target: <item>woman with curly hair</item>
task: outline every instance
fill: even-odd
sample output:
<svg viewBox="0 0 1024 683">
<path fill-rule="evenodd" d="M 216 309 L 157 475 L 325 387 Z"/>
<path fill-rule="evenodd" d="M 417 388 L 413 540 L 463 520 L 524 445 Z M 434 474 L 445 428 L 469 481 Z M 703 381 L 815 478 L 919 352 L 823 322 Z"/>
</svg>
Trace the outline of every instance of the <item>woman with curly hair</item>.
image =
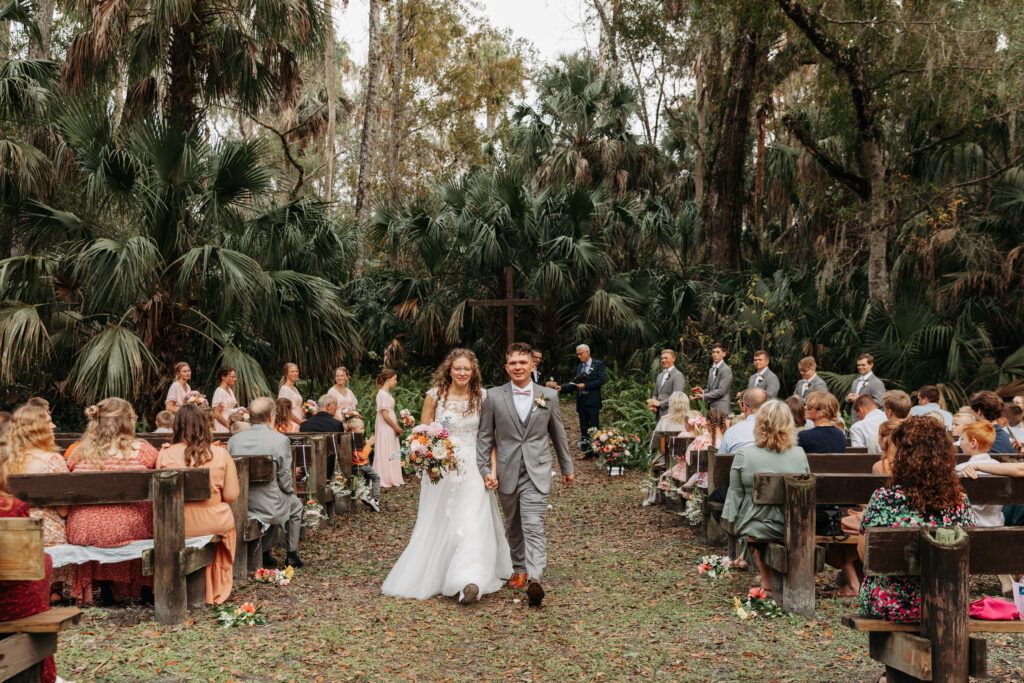
<svg viewBox="0 0 1024 683">
<path fill-rule="evenodd" d="M 81 443 L 68 458 L 68 469 L 73 472 L 128 471 L 155 469 L 157 450 L 145 441 L 136 439 L 134 432 L 136 416 L 131 404 L 121 398 L 108 398 L 84 409 L 88 424 Z M 133 541 L 152 538 L 153 530 L 152 502 L 141 502 L 107 505 L 73 505 L 70 509 L 67 522 L 67 538 L 71 544 L 101 547 L 117 547 Z M 110 581 L 115 599 L 139 596 L 143 585 L 152 586 L 152 577 L 142 577 L 141 559 L 114 563 L 90 562 L 74 565 L 72 596 L 82 604 L 91 604 L 93 583 Z"/>
<path fill-rule="evenodd" d="M 809 473 L 809 466 L 804 450 L 796 445 L 795 428 L 792 413 L 784 402 L 773 398 L 762 405 L 754 417 L 755 423 L 754 432 L 755 444 L 737 449 L 730 472 L 730 482 L 722 513 L 723 519 L 733 522 L 738 540 L 737 559 L 733 565 L 742 569 L 756 561 L 759 567 L 762 587 L 769 592 L 771 588 L 771 576 L 769 568 L 761 562 L 759 550 L 747 548 L 747 538 L 752 537 L 758 539 L 782 539 L 785 527 L 782 506 L 753 503 L 754 478 L 757 474 L 772 473 Z"/>
<path fill-rule="evenodd" d="M 282 434 L 294 433 L 299 431 L 299 425 L 293 421 L 292 404 L 290 399 L 282 397 L 275 400 L 274 430 Z"/>
<path fill-rule="evenodd" d="M 229 503 L 235 501 L 239 494 L 239 483 L 234 462 L 226 449 L 212 443 L 211 419 L 202 407 L 186 404 L 176 413 L 171 445 L 165 445 L 158 455 L 157 464 L 158 469 L 189 468 L 209 468 L 211 494 L 208 500 L 184 503 L 185 536 L 193 537 L 215 534 L 222 536 L 213 562 L 206 566 L 205 604 L 222 604 L 230 594 L 233 582 L 233 561 L 236 543 L 235 522 Z"/>
<path fill-rule="evenodd" d="M 435 420 L 446 423 L 460 468 L 450 473 L 434 485 L 425 476 L 422 480 L 416 524 L 408 545 L 382 586 L 382 593 L 390 596 L 426 599 L 439 594 L 449 596 L 458 595 L 461 603 L 474 602 L 484 595 L 499 590 L 512 573 L 511 555 L 494 492 L 486 489 L 476 461 L 476 437 L 485 396 L 478 362 L 474 353 L 466 349 L 452 350 L 433 376 L 433 386 L 425 397 L 421 423 L 428 424 Z"/>
<path fill-rule="evenodd" d="M 937 527 L 974 526 L 974 521 L 970 503 L 962 489 L 955 469 L 956 459 L 955 449 L 944 427 L 926 417 L 909 417 L 892 434 L 893 453 L 891 478 L 888 485 L 875 491 L 866 508 L 861 525 L 862 534 L 870 527 Z M 861 584 L 859 603 L 862 614 L 895 622 L 916 622 L 920 620 L 921 599 L 919 581 L 914 577 L 867 576 Z"/>
<path fill-rule="evenodd" d="M 68 471 L 64 458 L 58 453 L 48 411 L 39 405 L 25 404 L 15 409 L 6 433 L 10 454 L 8 474 L 29 474 L 62 473 Z M 69 510 L 66 506 L 48 507 L 31 506 L 30 511 L 31 517 L 44 519 L 44 544 L 49 546 L 67 543 L 65 519 Z"/>
</svg>

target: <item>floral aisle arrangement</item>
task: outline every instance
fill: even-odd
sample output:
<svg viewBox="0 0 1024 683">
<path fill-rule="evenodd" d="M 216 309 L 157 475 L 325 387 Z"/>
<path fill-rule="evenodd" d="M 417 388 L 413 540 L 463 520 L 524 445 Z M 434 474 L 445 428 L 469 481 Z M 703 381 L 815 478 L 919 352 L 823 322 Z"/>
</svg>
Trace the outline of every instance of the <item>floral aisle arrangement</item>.
<svg viewBox="0 0 1024 683">
<path fill-rule="evenodd" d="M 588 432 L 591 448 L 599 457 L 598 463 L 602 466 L 608 468 L 609 474 L 620 473 L 640 446 L 641 441 L 638 435 L 625 433 L 615 427 L 604 429 L 590 428 Z"/>
<path fill-rule="evenodd" d="M 302 413 L 303 419 L 308 419 L 316 415 L 318 411 L 318 406 L 316 402 L 312 400 L 306 400 L 302 405 L 301 411 Z"/>
<path fill-rule="evenodd" d="M 217 619 L 224 628 L 228 628 L 242 626 L 250 627 L 267 623 L 267 619 L 263 616 L 261 607 L 257 607 L 252 603 L 244 603 L 240 606 L 224 605 L 219 605 L 214 608 L 217 615 Z"/>
<path fill-rule="evenodd" d="M 781 617 L 784 615 L 783 611 L 766 590 L 762 588 L 751 588 L 746 599 L 742 601 L 739 597 L 734 597 L 734 606 L 736 614 L 741 620 L 756 618 L 764 618 L 768 619 Z"/>
<path fill-rule="evenodd" d="M 281 586 L 289 585 L 294 577 L 294 569 L 290 564 L 283 569 L 280 570 L 276 569 L 258 568 L 253 578 L 254 582 L 271 584 Z"/>
<path fill-rule="evenodd" d="M 401 452 L 403 460 L 413 472 L 421 477 L 426 476 L 434 485 L 451 472 L 459 470 L 459 465 L 449 433 L 444 423 L 434 421 L 427 425 L 418 425 L 413 428 Z"/>
<path fill-rule="evenodd" d="M 314 499 L 310 498 L 303 507 L 302 526 L 308 529 L 315 530 L 319 528 L 321 522 L 326 520 L 328 517 L 322 505 Z"/>
<path fill-rule="evenodd" d="M 407 409 L 400 410 L 399 419 L 400 424 L 403 429 L 411 429 L 415 426 L 416 422 L 410 411 Z"/>
<path fill-rule="evenodd" d="M 730 570 L 732 562 L 728 556 L 724 556 L 712 554 L 703 556 L 697 570 L 699 574 L 707 577 L 711 579 L 716 579 L 726 575 Z"/>
<path fill-rule="evenodd" d="M 695 488 L 691 496 L 686 499 L 686 503 L 681 516 L 692 526 L 699 526 L 703 520 L 703 503 L 705 496 L 701 488 Z"/>
<path fill-rule="evenodd" d="M 333 479 L 327 483 L 327 487 L 333 494 L 336 499 L 349 496 L 351 492 L 349 490 L 347 485 L 348 481 L 345 476 L 339 473 L 336 473 Z"/>
</svg>

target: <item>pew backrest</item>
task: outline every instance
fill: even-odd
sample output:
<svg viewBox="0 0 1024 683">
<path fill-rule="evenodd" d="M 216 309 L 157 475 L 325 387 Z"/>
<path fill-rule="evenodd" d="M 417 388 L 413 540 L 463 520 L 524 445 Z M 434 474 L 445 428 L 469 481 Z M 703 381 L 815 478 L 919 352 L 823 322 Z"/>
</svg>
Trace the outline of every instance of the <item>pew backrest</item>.
<svg viewBox="0 0 1024 683">
<path fill-rule="evenodd" d="M 889 575 L 916 576 L 920 574 L 921 568 L 918 559 L 921 527 L 893 528 L 872 527 L 866 531 L 864 566 L 866 575 Z M 1024 546 L 1024 527 L 1000 527 L 996 528 L 964 528 L 970 538 L 969 555 L 969 570 L 972 575 L 1024 574 L 1024 553 L 1018 551 Z"/>
<path fill-rule="evenodd" d="M 54 506 L 84 504 L 113 504 L 133 502 L 152 501 L 152 481 L 155 474 L 161 472 L 181 472 L 184 478 L 184 501 L 200 501 L 210 498 L 209 470 L 205 468 L 190 469 L 142 470 L 135 471 L 83 472 L 11 475 L 8 480 L 8 486 L 14 496 L 33 506 Z"/>
<path fill-rule="evenodd" d="M 875 490 L 888 485 L 890 479 L 889 475 L 864 474 L 819 474 L 811 473 L 815 482 L 815 499 L 817 504 L 852 505 L 867 504 Z M 976 479 L 959 479 L 960 483 L 973 505 L 1003 505 L 1024 504 L 1024 478 L 1015 477 L 989 476 Z M 783 504 L 784 474 L 757 474 L 754 481 L 753 502 L 757 504 Z"/>
<path fill-rule="evenodd" d="M 31 581 L 40 580 L 45 577 L 44 544 L 43 539 L 43 520 L 36 518 L 0 518 L 0 581 Z"/>
</svg>

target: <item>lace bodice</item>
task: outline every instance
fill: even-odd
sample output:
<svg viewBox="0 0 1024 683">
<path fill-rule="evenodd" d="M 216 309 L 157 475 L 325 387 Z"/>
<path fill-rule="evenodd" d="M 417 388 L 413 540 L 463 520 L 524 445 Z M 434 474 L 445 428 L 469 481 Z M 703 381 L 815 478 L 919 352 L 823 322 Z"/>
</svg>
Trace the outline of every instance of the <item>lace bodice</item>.
<svg viewBox="0 0 1024 683">
<path fill-rule="evenodd" d="M 447 428 L 453 443 L 456 448 L 458 457 L 468 463 L 475 460 L 475 452 L 476 436 L 480 418 L 479 412 L 467 414 L 469 401 L 462 401 L 438 400 L 437 390 L 432 388 L 428 394 L 438 402 L 435 412 L 435 419 L 440 422 L 447 422 Z"/>
</svg>

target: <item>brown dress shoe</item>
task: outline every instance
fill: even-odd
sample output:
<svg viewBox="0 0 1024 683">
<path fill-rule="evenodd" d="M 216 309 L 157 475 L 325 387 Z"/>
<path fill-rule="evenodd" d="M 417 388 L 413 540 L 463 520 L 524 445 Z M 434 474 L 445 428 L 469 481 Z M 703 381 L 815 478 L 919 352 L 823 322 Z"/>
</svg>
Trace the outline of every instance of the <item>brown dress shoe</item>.
<svg viewBox="0 0 1024 683">
<path fill-rule="evenodd" d="M 526 573 L 514 573 L 509 581 L 509 587 L 515 589 L 522 588 L 526 585 L 526 581 L 527 577 Z"/>
<path fill-rule="evenodd" d="M 476 584 L 470 583 L 465 586 L 462 592 L 462 596 L 459 598 L 458 602 L 463 605 L 472 603 L 477 601 L 479 596 L 479 589 Z"/>
<path fill-rule="evenodd" d="M 540 607 L 545 593 L 540 583 L 535 580 L 531 580 L 526 590 L 529 607 Z"/>
</svg>

